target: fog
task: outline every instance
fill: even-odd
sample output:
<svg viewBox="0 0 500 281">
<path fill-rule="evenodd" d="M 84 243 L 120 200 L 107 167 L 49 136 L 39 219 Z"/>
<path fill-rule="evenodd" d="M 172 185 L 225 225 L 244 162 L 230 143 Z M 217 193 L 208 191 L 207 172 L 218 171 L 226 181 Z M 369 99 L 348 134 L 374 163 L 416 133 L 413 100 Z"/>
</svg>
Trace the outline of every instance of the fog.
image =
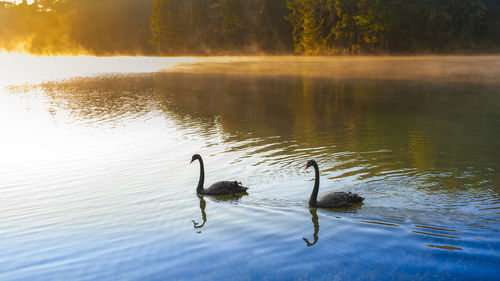
<svg viewBox="0 0 500 281">
<path fill-rule="evenodd" d="M 297 76 L 318 77 L 337 79 L 367 79 L 411 81 L 425 81 L 471 83 L 500 83 L 500 56 L 378 56 L 322 57 L 268 56 L 264 57 L 217 57 L 205 58 L 194 61 L 175 64 L 163 71 L 168 72 L 210 74 L 243 75 Z"/>
<path fill-rule="evenodd" d="M 0 86 L 14 84 L 37 83 L 49 80 L 91 75 L 103 73 L 121 73 L 156 72 L 202 74 L 241 76 L 287 76 L 320 77 L 334 79 L 358 79 L 463 83 L 477 83 L 500 84 L 500 56 L 361 56 L 339 57 L 273 56 L 195 57 L 103 57 L 81 56 L 61 56 L 55 57 L 0 53 Z"/>
</svg>

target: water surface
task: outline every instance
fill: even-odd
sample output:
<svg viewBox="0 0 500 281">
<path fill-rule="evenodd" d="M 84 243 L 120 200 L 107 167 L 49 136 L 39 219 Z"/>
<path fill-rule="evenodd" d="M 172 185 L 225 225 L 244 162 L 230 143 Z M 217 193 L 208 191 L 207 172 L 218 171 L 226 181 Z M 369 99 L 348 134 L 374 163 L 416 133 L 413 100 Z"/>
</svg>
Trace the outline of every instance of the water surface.
<svg viewBox="0 0 500 281">
<path fill-rule="evenodd" d="M 409 279 L 444 280 L 497 279 L 500 273 L 500 102 L 500 84 L 493 79 L 500 59 L 496 57 L 425 57 L 421 58 L 367 58 L 253 58 L 198 60 L 191 58 L 175 65 L 164 59 L 115 58 L 84 64 L 77 58 L 68 66 L 60 61 L 32 59 L 42 67 L 23 76 L 0 67 L 6 77 L 0 84 L 0 169 L 0 280 L 166 280 L 276 279 L 327 280 L 370 280 Z M 332 191 L 354 191 L 366 198 L 363 204 L 352 208 L 331 210 L 309 208 L 307 204 L 315 173 L 303 170 L 308 159 L 316 159 L 321 171 L 320 195 Z M 198 163 L 188 164 L 194 152 L 204 156 L 207 184 L 219 180 L 239 180 L 251 188 L 247 196 L 218 198 L 195 195 L 199 172 Z M 44 76 L 43 67 L 66 65 Z M 118 62 L 129 62 L 121 68 Z"/>
</svg>

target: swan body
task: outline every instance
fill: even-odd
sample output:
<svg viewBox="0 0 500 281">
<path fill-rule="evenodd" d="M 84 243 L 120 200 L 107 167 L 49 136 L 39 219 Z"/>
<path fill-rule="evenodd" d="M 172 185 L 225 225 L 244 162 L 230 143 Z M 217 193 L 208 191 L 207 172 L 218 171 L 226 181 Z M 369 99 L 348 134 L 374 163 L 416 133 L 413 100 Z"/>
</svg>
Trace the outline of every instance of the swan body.
<svg viewBox="0 0 500 281">
<path fill-rule="evenodd" d="M 235 181 L 220 181 L 216 182 L 207 188 L 203 188 L 204 182 L 204 167 L 202 157 L 198 154 L 194 154 L 192 157 L 191 163 L 197 159 L 200 163 L 200 176 L 197 188 L 197 193 L 199 194 L 212 195 L 216 195 L 233 194 L 246 192 L 248 189 L 248 187 L 244 187 L 241 182 Z"/>
<path fill-rule="evenodd" d="M 247 187 L 242 186 L 241 182 L 233 181 L 219 181 L 212 184 L 212 185 L 207 188 L 203 190 L 202 194 L 213 195 L 232 194 L 244 192 L 249 188 Z"/>
<path fill-rule="evenodd" d="M 327 194 L 319 199 L 316 203 L 315 207 L 334 208 L 338 208 L 351 206 L 353 204 L 363 202 L 364 198 L 355 193 L 347 192 L 333 192 L 328 194 Z"/>
<path fill-rule="evenodd" d="M 309 204 L 311 207 L 330 208 L 338 208 L 351 206 L 352 204 L 361 203 L 364 199 L 364 198 L 355 193 L 347 192 L 335 192 L 329 193 L 325 195 L 319 199 L 317 199 L 319 188 L 319 169 L 317 163 L 313 160 L 309 160 L 306 166 L 306 169 L 311 166 L 313 166 L 315 170 L 315 182 L 313 190 L 310 197 Z"/>
</svg>

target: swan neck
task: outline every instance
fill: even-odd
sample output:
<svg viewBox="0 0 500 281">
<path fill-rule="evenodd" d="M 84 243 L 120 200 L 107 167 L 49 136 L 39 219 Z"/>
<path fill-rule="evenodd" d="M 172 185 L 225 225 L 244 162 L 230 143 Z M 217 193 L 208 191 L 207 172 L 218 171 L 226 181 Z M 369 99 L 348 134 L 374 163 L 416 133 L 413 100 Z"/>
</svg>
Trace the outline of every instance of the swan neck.
<svg viewBox="0 0 500 281">
<path fill-rule="evenodd" d="M 310 197 L 309 204 L 309 205 L 314 206 L 316 205 L 317 201 L 317 197 L 319 189 L 319 169 L 316 163 L 314 163 L 313 166 L 315 170 L 315 181 L 313 190 Z"/>
<path fill-rule="evenodd" d="M 199 181 L 197 187 L 197 193 L 203 193 L 204 189 L 203 187 L 204 183 L 204 166 L 203 161 L 200 157 L 199 159 L 200 167 L 200 174 Z"/>
</svg>

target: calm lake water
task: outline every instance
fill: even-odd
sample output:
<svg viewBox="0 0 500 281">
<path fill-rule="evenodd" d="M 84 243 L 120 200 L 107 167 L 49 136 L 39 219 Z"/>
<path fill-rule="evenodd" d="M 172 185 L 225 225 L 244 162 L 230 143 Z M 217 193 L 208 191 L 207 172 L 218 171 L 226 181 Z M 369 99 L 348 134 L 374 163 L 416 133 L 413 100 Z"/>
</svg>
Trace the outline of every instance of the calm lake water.
<svg viewBox="0 0 500 281">
<path fill-rule="evenodd" d="M 215 58 L 211 59 L 111 58 L 38 58 L 2 55 L 0 65 L 0 280 L 394 280 L 495 280 L 500 276 L 500 79 L 500 57 L 347 58 Z M 314 171 L 303 169 L 310 158 L 318 162 L 321 174 L 320 195 L 333 191 L 354 191 L 366 198 L 362 206 L 333 210 L 309 208 L 307 203 L 313 185 Z M 198 163 L 189 164 L 193 153 L 202 154 L 205 163 L 206 185 L 219 180 L 238 180 L 251 188 L 246 196 L 217 198 L 195 194 L 199 173 Z"/>
</svg>

